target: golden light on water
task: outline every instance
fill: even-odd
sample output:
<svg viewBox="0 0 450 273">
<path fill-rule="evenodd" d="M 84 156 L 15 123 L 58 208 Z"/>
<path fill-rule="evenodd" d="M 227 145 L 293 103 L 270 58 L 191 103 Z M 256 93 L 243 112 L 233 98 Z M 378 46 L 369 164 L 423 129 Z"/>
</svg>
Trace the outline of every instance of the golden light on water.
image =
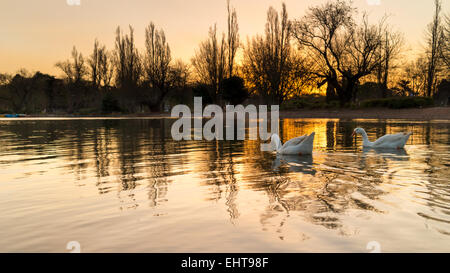
<svg viewBox="0 0 450 273">
<path fill-rule="evenodd" d="M 282 119 L 281 124 L 282 141 L 304 134 L 316 133 L 313 156 L 282 156 L 260 151 L 260 140 L 231 141 L 172 141 L 170 135 L 171 119 L 114 119 L 46 120 L 26 119 L 21 121 L 0 120 L 0 174 L 1 178 L 0 205 L 4 210 L 0 222 L 2 251 L 64 251 L 65 242 L 75 238 L 81 242 L 84 251 L 95 252 L 119 251 L 123 252 L 238 251 L 244 252 L 271 251 L 364 251 L 366 243 L 376 236 L 386 249 L 393 251 L 448 251 L 448 211 L 445 197 L 448 193 L 449 122 L 441 122 L 317 119 Z M 355 126 L 366 128 L 371 140 L 388 132 L 412 131 L 413 135 L 404 151 L 387 152 L 361 149 L 361 139 L 349 136 Z"/>
</svg>

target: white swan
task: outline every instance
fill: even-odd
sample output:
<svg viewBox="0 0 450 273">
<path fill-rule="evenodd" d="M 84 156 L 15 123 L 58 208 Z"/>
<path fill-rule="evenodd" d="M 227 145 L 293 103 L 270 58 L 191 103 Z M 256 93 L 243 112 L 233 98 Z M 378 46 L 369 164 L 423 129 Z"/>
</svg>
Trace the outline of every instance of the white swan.
<svg viewBox="0 0 450 273">
<path fill-rule="evenodd" d="M 373 142 L 369 141 L 367 134 L 363 128 L 357 128 L 352 132 L 352 137 L 357 134 L 361 134 L 363 139 L 363 147 L 383 148 L 398 149 L 402 149 L 405 145 L 407 141 L 412 133 L 411 132 L 407 133 L 389 134 L 383 136 L 379 138 L 375 141 Z"/>
<path fill-rule="evenodd" d="M 312 134 L 293 138 L 283 144 L 282 144 L 280 139 L 278 135 L 274 133 L 271 137 L 271 141 L 272 147 L 277 153 L 282 154 L 287 154 L 294 155 L 292 154 L 301 155 L 305 155 L 312 154 L 313 144 L 315 132 L 311 133 Z"/>
</svg>

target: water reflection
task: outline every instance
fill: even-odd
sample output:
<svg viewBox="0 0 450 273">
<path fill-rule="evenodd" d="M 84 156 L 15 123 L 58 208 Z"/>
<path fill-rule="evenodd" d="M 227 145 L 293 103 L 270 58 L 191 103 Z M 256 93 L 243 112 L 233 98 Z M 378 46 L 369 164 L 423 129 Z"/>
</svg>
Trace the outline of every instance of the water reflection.
<svg viewBox="0 0 450 273">
<path fill-rule="evenodd" d="M 407 152 L 404 148 L 400 149 L 388 149 L 378 148 L 368 147 L 364 147 L 362 151 L 366 156 L 370 156 L 371 154 L 372 153 L 383 158 L 385 160 L 390 159 L 388 160 L 403 161 L 407 161 L 409 160 L 409 156 Z"/>
<path fill-rule="evenodd" d="M 313 165 L 313 159 L 312 155 L 301 155 L 303 156 L 295 155 L 287 155 L 277 154 L 275 159 L 274 159 L 272 167 L 274 171 L 279 170 L 280 166 L 285 164 L 289 167 L 289 171 L 292 172 L 301 172 L 305 174 L 315 175 L 315 171 L 312 165 Z"/>
<path fill-rule="evenodd" d="M 280 134 L 283 140 L 316 131 L 313 156 L 277 155 L 260 151 L 259 141 L 172 141 L 170 133 L 172 119 L 64 119 L 52 120 L 0 120 L 0 172 L 4 191 L 1 207 L 9 212 L 1 220 L 2 239 L 19 240 L 20 236 L 7 223 L 12 223 L 12 217 L 20 217 L 24 207 L 38 215 L 47 209 L 59 208 L 57 211 L 67 215 L 59 220 L 68 224 L 77 198 L 90 196 L 79 209 L 90 210 L 93 216 L 100 220 L 119 215 L 113 210 L 128 211 L 151 210 L 151 217 L 164 216 L 157 219 L 164 228 L 152 227 L 154 232 L 194 234 L 196 229 L 201 229 L 198 223 L 220 221 L 224 218 L 243 234 L 258 225 L 265 235 L 290 243 L 318 239 L 327 231 L 326 236 L 346 237 L 357 245 L 359 234 L 376 234 L 386 239 L 391 235 L 377 232 L 376 226 L 383 225 L 400 227 L 424 240 L 433 240 L 440 247 L 440 240 L 448 240 L 450 232 L 450 187 L 448 183 L 450 159 L 450 123 L 363 120 L 289 119 L 280 121 Z M 375 139 L 385 134 L 410 130 L 413 134 L 404 150 L 361 149 L 361 140 L 350 136 L 355 127 L 365 128 L 369 137 Z M 39 222 L 23 219 L 24 229 L 31 233 L 47 224 L 44 216 Z M 132 227 L 144 229 L 151 225 L 141 215 L 142 224 L 134 223 Z M 343 250 L 333 240 L 321 244 Z M 63 205 L 43 202 L 46 196 L 55 203 L 64 198 Z M 232 238 L 222 235 L 221 239 L 215 238 L 219 244 Z M 297 245 L 290 245 L 280 249 L 299 249 Z M 106 200 L 116 203 L 104 208 Z M 233 244 L 237 252 L 242 241 Z M 163 241 L 156 250 L 165 249 Z M 178 227 L 177 221 L 183 221 L 185 226 Z M 8 195 L 13 192 L 21 192 L 18 196 Z M 125 236 L 115 240 L 131 240 Z M 206 240 L 198 243 L 206 247 Z M 110 232 L 117 231 L 111 225 Z M 38 199 L 36 192 L 43 193 Z M 218 211 L 211 212 L 211 206 Z M 259 224 L 251 222 L 255 218 Z"/>
</svg>

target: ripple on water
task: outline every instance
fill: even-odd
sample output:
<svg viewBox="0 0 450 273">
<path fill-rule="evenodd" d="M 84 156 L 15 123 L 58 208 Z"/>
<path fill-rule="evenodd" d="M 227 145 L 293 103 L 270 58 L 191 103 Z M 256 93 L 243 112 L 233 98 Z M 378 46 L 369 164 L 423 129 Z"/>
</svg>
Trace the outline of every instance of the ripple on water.
<svg viewBox="0 0 450 273">
<path fill-rule="evenodd" d="M 0 251 L 65 251 L 65 242 L 79 240 L 86 251 L 291 251 L 364 251 L 368 241 L 380 241 L 383 251 L 450 251 L 450 151 L 450 123 L 360 120 L 349 121 L 331 120 L 283 120 L 280 125 L 283 140 L 314 131 L 317 135 L 313 156 L 282 156 L 260 151 L 258 141 L 172 141 L 170 135 L 171 119 L 83 120 L 59 120 L 1 121 L 0 126 L 0 206 L 4 211 L 0 217 Z M 409 130 L 414 132 L 405 150 L 387 151 L 361 149 L 361 139 L 350 137 L 353 127 L 365 127 L 372 140 L 382 134 Z"/>
</svg>

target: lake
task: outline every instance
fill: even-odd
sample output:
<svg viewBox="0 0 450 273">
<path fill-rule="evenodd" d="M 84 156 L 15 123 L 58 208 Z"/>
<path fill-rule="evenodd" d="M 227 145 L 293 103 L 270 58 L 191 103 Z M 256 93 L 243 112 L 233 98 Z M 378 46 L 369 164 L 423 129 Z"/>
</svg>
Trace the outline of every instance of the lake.
<svg viewBox="0 0 450 273">
<path fill-rule="evenodd" d="M 66 245 L 72 241 L 78 242 L 82 252 L 369 252 L 368 246 L 375 244 L 381 252 L 450 252 L 450 121 L 303 119 L 284 119 L 280 121 L 280 134 L 283 140 L 316 131 L 313 156 L 282 156 L 260 151 L 260 142 L 255 140 L 235 141 L 173 141 L 170 132 L 174 119 L 162 118 L 73 119 L 69 118 L 18 119 L 0 119 L 0 252 L 69 252 Z M 385 151 L 361 149 L 362 139 L 351 137 L 354 127 L 364 127 L 372 140 L 385 134 L 407 131 L 413 132 L 404 150 Z"/>
</svg>

